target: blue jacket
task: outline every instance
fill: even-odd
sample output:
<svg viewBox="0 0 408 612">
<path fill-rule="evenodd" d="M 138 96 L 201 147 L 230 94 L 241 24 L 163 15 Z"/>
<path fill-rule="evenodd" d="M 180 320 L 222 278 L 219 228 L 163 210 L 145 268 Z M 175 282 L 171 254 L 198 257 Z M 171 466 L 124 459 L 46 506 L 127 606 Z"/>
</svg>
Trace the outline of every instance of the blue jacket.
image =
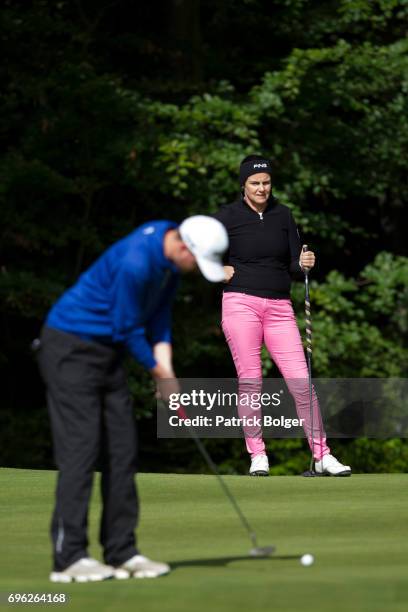
<svg viewBox="0 0 408 612">
<path fill-rule="evenodd" d="M 109 344 L 120 343 L 126 346 L 137 361 L 147 368 L 153 368 L 156 364 L 151 346 L 160 341 L 171 342 L 171 309 L 179 278 L 179 272 L 175 265 L 164 256 L 163 247 L 164 234 L 167 230 L 177 227 L 175 223 L 168 221 L 153 221 L 139 227 L 129 235 L 108 248 L 93 265 L 81 275 L 76 284 L 66 291 L 51 309 L 46 320 L 47 326 L 76 335 L 84 339 L 104 342 Z"/>
</svg>

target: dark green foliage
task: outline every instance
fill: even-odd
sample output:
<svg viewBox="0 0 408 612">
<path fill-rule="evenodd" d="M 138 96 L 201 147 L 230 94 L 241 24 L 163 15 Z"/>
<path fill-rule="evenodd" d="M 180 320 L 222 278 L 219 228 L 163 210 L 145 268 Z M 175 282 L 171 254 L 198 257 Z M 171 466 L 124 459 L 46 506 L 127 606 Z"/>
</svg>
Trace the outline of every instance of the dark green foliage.
<svg viewBox="0 0 408 612">
<path fill-rule="evenodd" d="M 51 303 L 107 246 L 145 220 L 159 217 L 180 220 L 192 213 L 210 213 L 237 195 L 237 167 L 243 155 L 261 151 L 273 160 L 275 194 L 293 210 L 303 238 L 317 252 L 318 264 L 312 275 L 315 375 L 329 377 L 405 377 L 407 372 L 408 270 L 403 208 L 408 196 L 405 168 L 408 150 L 407 45 L 404 26 L 408 13 L 405 0 L 351 0 L 311 2 L 304 0 L 159 1 L 151 5 L 126 1 L 109 3 L 32 0 L 29 4 L 6 0 L 1 9 L 3 57 L 1 68 L 0 133 L 3 144 L 0 160 L 0 207 L 2 215 L 0 255 L 0 362 L 4 376 L 0 449 L 0 464 L 50 466 L 51 454 L 43 395 L 29 347 Z M 176 304 L 174 331 L 176 370 L 180 376 L 218 377 L 235 375 L 219 325 L 219 290 L 198 278 L 186 278 Z M 152 388 L 148 375 L 130 362 L 129 375 L 141 429 L 146 469 L 162 469 L 164 455 L 169 470 L 185 471 L 202 468 L 190 446 L 180 442 L 156 442 Z M 335 445 L 360 470 L 407 470 L 406 447 L 403 442 L 358 441 Z M 271 458 L 276 473 L 298 473 L 307 463 L 304 441 L 271 442 Z M 246 460 L 241 441 L 210 441 L 210 447 L 226 472 L 246 471 Z M 292 294 L 303 328 L 303 286 L 295 283 Z M 265 353 L 264 374 L 276 374 Z"/>
</svg>

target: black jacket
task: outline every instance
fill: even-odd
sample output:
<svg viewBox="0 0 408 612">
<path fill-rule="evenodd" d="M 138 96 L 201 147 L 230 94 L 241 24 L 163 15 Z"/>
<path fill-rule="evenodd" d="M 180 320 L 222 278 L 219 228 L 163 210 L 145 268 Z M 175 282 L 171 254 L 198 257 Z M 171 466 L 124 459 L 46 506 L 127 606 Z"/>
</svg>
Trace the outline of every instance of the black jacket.
<svg viewBox="0 0 408 612">
<path fill-rule="evenodd" d="M 241 292 L 257 296 L 278 299 L 286 299 L 290 297 L 291 277 L 303 278 L 303 274 L 299 265 L 299 259 L 301 248 L 299 235 L 290 209 L 272 197 L 269 201 L 266 209 L 261 215 L 250 208 L 243 198 L 233 203 L 222 206 L 214 216 L 226 227 L 230 242 L 226 260 L 226 264 L 234 267 L 235 272 L 230 282 L 224 287 L 224 291 Z"/>
</svg>

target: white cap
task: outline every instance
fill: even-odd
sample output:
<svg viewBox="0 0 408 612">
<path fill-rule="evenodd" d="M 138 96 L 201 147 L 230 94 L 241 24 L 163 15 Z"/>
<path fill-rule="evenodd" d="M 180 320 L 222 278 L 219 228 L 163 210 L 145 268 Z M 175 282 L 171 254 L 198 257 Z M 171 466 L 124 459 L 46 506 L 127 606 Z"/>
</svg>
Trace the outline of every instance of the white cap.
<svg viewBox="0 0 408 612">
<path fill-rule="evenodd" d="M 222 223 L 216 219 L 208 216 L 201 215 L 197 215 L 188 218 L 182 222 L 179 228 L 180 234 L 183 241 L 191 252 L 195 257 L 199 268 L 206 279 L 212 282 L 220 282 L 226 279 L 222 261 L 222 256 L 228 247 L 229 242 L 226 230 Z"/>
</svg>

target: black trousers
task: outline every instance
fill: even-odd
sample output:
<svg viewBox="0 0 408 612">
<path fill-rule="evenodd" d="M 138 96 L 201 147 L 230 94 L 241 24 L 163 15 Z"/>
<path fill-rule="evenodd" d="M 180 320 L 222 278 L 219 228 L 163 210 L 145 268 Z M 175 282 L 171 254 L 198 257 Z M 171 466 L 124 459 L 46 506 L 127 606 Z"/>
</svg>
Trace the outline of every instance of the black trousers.
<svg viewBox="0 0 408 612">
<path fill-rule="evenodd" d="M 134 533 L 138 517 L 138 500 L 135 482 L 137 449 L 136 428 L 132 404 L 121 362 L 121 356 L 116 349 L 99 343 L 84 341 L 73 335 L 44 327 L 41 334 L 38 356 L 39 367 L 47 388 L 47 401 L 51 424 L 55 459 L 59 471 L 56 493 L 56 501 L 51 526 L 53 547 L 54 571 L 61 571 L 87 554 L 88 539 L 87 535 L 88 511 L 94 472 L 99 465 L 101 472 L 101 491 L 103 506 L 100 527 L 100 541 L 104 550 L 104 559 L 107 564 L 119 565 L 138 553 Z"/>
</svg>

